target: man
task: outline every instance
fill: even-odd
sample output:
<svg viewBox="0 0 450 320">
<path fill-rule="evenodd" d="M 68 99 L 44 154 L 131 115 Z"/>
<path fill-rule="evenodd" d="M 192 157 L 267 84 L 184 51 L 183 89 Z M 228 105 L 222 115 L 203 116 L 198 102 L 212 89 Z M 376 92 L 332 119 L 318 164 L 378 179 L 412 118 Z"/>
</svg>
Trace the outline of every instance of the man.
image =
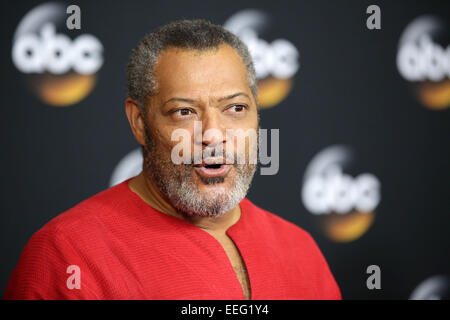
<svg viewBox="0 0 450 320">
<path fill-rule="evenodd" d="M 340 291 L 321 252 L 309 234 L 297 226 L 256 206 L 245 197 L 257 166 L 249 160 L 259 146 L 249 138 L 240 149 L 235 138 L 226 134 L 227 130 L 258 131 L 257 93 L 254 68 L 247 48 L 238 38 L 221 27 L 202 20 L 183 20 L 165 26 L 145 37 L 132 52 L 128 68 L 129 97 L 126 101 L 126 114 L 137 142 L 143 147 L 144 165 L 139 175 L 88 199 L 55 218 L 35 234 L 25 248 L 6 290 L 5 298 L 10 299 L 341 299 Z M 189 134 L 182 139 L 187 147 L 180 154 L 189 161 L 174 163 L 174 149 L 180 141 L 172 138 L 177 129 Z M 243 164 L 235 161 L 243 154 L 247 155 Z M 194 148 L 200 148 L 202 157 L 198 158 Z M 201 123 L 200 135 L 196 128 Z"/>
</svg>

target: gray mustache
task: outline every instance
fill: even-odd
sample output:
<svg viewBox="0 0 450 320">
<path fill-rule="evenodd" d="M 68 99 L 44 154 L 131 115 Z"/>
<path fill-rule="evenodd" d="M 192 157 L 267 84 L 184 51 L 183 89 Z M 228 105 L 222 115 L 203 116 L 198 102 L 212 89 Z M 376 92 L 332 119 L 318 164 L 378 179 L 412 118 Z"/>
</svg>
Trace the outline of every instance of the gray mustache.
<svg viewBox="0 0 450 320">
<path fill-rule="evenodd" d="M 206 148 L 202 150 L 202 152 L 198 155 L 194 155 L 191 159 L 191 164 L 200 163 L 204 160 L 203 155 L 203 154 L 207 152 L 208 156 L 212 158 L 219 157 L 223 158 L 227 164 L 235 164 L 238 158 L 236 153 L 226 153 L 225 151 L 221 153 L 216 152 L 215 148 L 208 149 Z"/>
</svg>

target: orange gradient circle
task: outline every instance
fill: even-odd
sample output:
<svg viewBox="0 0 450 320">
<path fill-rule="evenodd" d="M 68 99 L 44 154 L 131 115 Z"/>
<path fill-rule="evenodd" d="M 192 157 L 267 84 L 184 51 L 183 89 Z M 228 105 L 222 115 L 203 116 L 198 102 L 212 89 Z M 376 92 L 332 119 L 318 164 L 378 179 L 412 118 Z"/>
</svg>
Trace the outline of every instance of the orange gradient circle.
<svg viewBox="0 0 450 320">
<path fill-rule="evenodd" d="M 365 213 L 353 211 L 346 214 L 341 214 L 333 213 L 325 217 L 320 221 L 322 229 L 327 237 L 336 242 L 351 242 L 361 237 L 370 227 L 374 222 L 375 212 L 369 212 Z"/>
<path fill-rule="evenodd" d="M 441 110 L 450 107 L 450 79 L 446 79 L 446 80 L 438 83 L 432 82 L 426 82 L 418 85 L 417 92 L 418 97 L 424 106 L 430 109 L 437 110 Z"/>
<path fill-rule="evenodd" d="M 258 102 L 259 106 L 263 109 L 270 108 L 278 104 L 287 97 L 292 88 L 293 82 L 291 79 L 280 79 L 271 77 L 258 81 Z"/>
<path fill-rule="evenodd" d="M 47 104 L 54 107 L 64 107 L 72 105 L 84 99 L 93 89 L 96 83 L 96 75 L 83 75 L 75 73 L 70 73 L 63 75 L 54 75 L 50 74 L 38 75 L 33 75 L 30 81 L 32 87 L 41 100 Z"/>
</svg>

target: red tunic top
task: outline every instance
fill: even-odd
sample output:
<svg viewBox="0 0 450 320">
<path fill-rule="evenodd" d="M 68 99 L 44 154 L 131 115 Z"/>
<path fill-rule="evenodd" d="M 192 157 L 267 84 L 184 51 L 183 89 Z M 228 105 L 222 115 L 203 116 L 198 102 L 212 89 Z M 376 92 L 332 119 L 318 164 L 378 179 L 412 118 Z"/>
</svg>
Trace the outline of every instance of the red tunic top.
<svg viewBox="0 0 450 320">
<path fill-rule="evenodd" d="M 129 180 L 106 190 L 84 201 L 55 218 L 34 234 L 23 250 L 20 260 L 13 272 L 6 290 L 5 299 L 232 299 L 245 299 L 242 288 L 225 251 L 217 240 L 207 232 L 185 221 L 153 209 L 128 187 Z M 250 282 L 252 299 L 341 299 L 340 291 L 321 252 L 309 234 L 298 226 L 256 206 L 245 198 L 241 203 L 241 218 L 225 232 L 234 241 L 240 252 L 246 266 Z M 70 265 L 79 266 L 79 289 L 68 284 L 68 278 L 76 275 Z"/>
</svg>

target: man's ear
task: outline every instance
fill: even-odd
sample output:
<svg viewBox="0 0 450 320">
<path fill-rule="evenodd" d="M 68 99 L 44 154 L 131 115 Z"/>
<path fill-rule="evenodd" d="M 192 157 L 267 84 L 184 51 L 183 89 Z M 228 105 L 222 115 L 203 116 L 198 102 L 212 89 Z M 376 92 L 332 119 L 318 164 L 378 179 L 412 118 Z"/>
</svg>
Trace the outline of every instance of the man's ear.
<svg viewBox="0 0 450 320">
<path fill-rule="evenodd" d="M 132 131 L 137 141 L 141 146 L 145 146 L 145 134 L 144 117 L 139 107 L 135 101 L 131 98 L 127 98 L 125 102 L 125 111 Z"/>
</svg>

